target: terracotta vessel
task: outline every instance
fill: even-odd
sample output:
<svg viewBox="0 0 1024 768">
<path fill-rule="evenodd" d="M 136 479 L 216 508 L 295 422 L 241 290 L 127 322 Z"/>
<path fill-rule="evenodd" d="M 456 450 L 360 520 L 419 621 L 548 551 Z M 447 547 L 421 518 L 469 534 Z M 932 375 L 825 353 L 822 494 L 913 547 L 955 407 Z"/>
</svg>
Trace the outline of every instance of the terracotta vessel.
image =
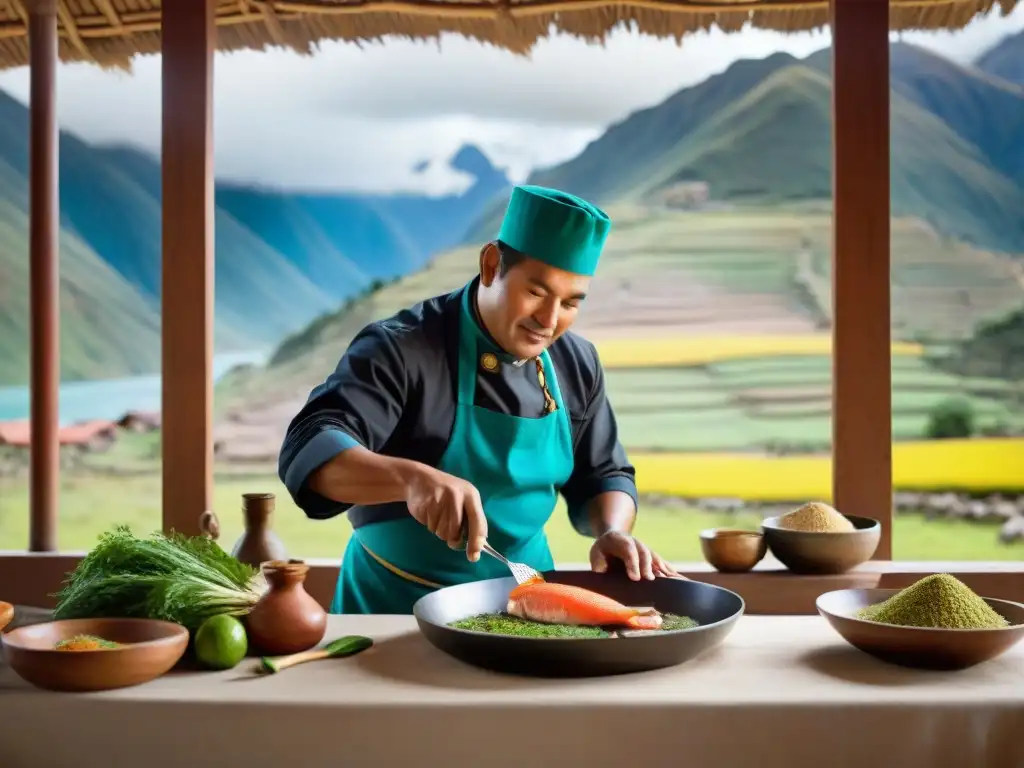
<svg viewBox="0 0 1024 768">
<path fill-rule="evenodd" d="M 25 626 L 4 633 L 0 640 L 8 665 L 23 679 L 37 687 L 55 691 L 82 692 L 107 690 L 137 685 L 148 682 L 170 671 L 184 655 L 189 643 L 189 631 L 176 623 L 143 619 L 97 618 L 56 621 Z M 93 635 L 121 644 L 121 648 L 93 651 L 59 651 L 54 648 L 56 643 L 83 634 Z"/>
<path fill-rule="evenodd" d="M 287 555 L 283 543 L 272 529 L 273 514 L 275 506 L 275 495 L 268 493 L 248 493 L 243 495 L 244 532 L 236 542 L 231 553 L 235 558 L 256 568 L 266 561 L 279 560 L 287 560 Z"/>
<path fill-rule="evenodd" d="M 327 612 L 304 588 L 304 582 L 310 567 L 299 560 L 274 560 L 262 564 L 262 570 L 269 588 L 246 618 L 247 633 L 251 643 L 265 655 L 280 655 L 302 652 L 319 644 L 325 635 L 327 622 Z"/>
</svg>

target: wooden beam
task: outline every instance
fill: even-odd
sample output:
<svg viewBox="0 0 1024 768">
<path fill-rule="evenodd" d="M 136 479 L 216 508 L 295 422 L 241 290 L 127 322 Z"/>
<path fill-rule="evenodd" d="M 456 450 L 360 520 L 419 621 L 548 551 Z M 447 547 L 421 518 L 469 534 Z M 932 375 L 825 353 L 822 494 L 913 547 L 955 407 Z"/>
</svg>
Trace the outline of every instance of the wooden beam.
<svg viewBox="0 0 1024 768">
<path fill-rule="evenodd" d="M 215 34 L 214 0 L 176 0 L 162 5 L 162 209 L 162 393 L 163 529 L 198 535 L 200 515 L 211 506 L 213 478 L 212 404 L 213 400 L 214 244 L 212 81 Z"/>
<path fill-rule="evenodd" d="M 815 600 L 822 593 L 836 589 L 859 588 L 902 589 L 933 573 L 950 573 L 982 596 L 1024 603 L 1024 562 L 868 562 L 845 574 L 816 576 L 793 574 L 766 559 L 751 572 L 739 574 L 718 573 L 702 562 L 673 563 L 681 573 L 693 580 L 724 587 L 741 595 L 746 603 L 747 614 L 779 614 L 812 615 L 816 613 Z M 17 604 L 51 609 L 55 604 L 54 593 L 59 590 L 66 574 L 76 567 L 83 553 L 37 554 L 0 552 L 0 584 L 4 585 L 3 600 Z M 340 567 L 336 561 L 315 560 L 305 560 L 310 566 L 304 588 L 327 609 L 331 605 Z M 560 570 L 586 570 L 588 565 L 565 563 L 558 566 Z"/>
<path fill-rule="evenodd" d="M 836 507 L 845 513 L 876 518 L 882 522 L 882 536 L 875 559 L 892 559 L 892 470 L 890 309 L 890 161 L 888 5 L 885 0 L 831 0 L 833 74 L 832 111 L 834 213 L 833 218 L 832 290 L 833 294 L 833 500 Z"/>
<path fill-rule="evenodd" d="M 58 171 L 58 128 L 56 112 L 56 72 L 58 52 L 56 0 L 38 0 L 29 5 L 30 83 L 30 302 L 31 306 L 30 503 L 29 549 L 34 552 L 51 552 L 57 549 L 60 450 L 58 437 L 59 425 L 60 352 L 59 337 L 59 220 Z"/>
</svg>

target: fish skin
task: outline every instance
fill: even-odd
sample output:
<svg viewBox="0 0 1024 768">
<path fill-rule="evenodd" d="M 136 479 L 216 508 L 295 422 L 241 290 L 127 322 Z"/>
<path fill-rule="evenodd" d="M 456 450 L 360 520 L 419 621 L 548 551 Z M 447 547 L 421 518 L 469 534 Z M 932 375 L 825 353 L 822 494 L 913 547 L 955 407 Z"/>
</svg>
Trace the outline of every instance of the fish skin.
<svg viewBox="0 0 1024 768">
<path fill-rule="evenodd" d="M 575 586 L 545 582 L 530 582 L 516 587 L 510 594 L 506 610 L 509 615 L 544 623 L 568 625 L 599 626 L 623 626 L 635 629 L 659 629 L 662 624 L 662 616 L 653 609 L 629 607 L 601 594 Z"/>
</svg>

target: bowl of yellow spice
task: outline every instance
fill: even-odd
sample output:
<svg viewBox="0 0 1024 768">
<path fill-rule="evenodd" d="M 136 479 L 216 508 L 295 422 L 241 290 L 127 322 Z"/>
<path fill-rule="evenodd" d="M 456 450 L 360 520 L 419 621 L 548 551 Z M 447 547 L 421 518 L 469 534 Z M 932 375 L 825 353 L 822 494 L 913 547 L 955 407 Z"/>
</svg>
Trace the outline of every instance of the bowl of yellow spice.
<svg viewBox="0 0 1024 768">
<path fill-rule="evenodd" d="M 765 541 L 773 556 L 794 573 L 809 574 L 837 574 L 846 572 L 870 559 L 879 545 L 882 527 L 878 521 L 871 518 L 842 514 L 830 506 L 820 502 L 810 502 L 786 514 L 765 519 L 762 524 Z"/>
<path fill-rule="evenodd" d="M 817 610 L 846 641 L 860 650 L 884 661 L 906 667 L 945 670 L 964 669 L 998 657 L 1024 638 L 1024 605 L 1009 601 L 981 597 L 951 574 L 934 574 L 921 579 L 905 589 L 849 589 L 826 592 L 816 599 Z"/>
<path fill-rule="evenodd" d="M 189 643 L 189 631 L 184 627 L 171 622 L 143 619 L 115 618 L 93 618 L 55 621 L 28 625 L 3 634 L 0 641 L 7 664 L 25 681 L 42 689 L 70 692 L 100 691 L 142 684 L 162 675 L 172 669 L 183 656 Z"/>
</svg>

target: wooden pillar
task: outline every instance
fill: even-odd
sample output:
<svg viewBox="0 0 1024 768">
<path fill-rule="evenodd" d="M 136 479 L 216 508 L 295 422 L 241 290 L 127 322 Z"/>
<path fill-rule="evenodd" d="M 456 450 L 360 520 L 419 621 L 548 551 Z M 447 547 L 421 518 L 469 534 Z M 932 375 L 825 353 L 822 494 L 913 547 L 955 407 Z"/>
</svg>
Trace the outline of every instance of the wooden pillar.
<svg viewBox="0 0 1024 768">
<path fill-rule="evenodd" d="M 212 506 L 213 462 L 212 412 L 213 391 L 214 229 L 212 82 L 215 23 L 213 0 L 176 0 L 162 4 L 162 391 L 163 529 L 198 535 L 200 515 Z"/>
<path fill-rule="evenodd" d="M 892 507 L 890 280 L 890 146 L 888 10 L 887 0 L 831 0 L 833 75 L 833 313 L 833 503 L 842 512 L 880 519 L 884 528 L 875 559 L 891 559 Z"/>
<path fill-rule="evenodd" d="M 59 315 L 59 255 L 58 130 L 56 114 L 56 74 L 58 51 L 56 0 L 37 0 L 29 3 L 30 91 L 30 156 L 29 161 L 31 352 L 30 397 L 31 452 L 30 481 L 30 552 L 48 552 L 57 550 L 57 517 L 59 493 L 59 398 L 60 376 Z"/>
</svg>

